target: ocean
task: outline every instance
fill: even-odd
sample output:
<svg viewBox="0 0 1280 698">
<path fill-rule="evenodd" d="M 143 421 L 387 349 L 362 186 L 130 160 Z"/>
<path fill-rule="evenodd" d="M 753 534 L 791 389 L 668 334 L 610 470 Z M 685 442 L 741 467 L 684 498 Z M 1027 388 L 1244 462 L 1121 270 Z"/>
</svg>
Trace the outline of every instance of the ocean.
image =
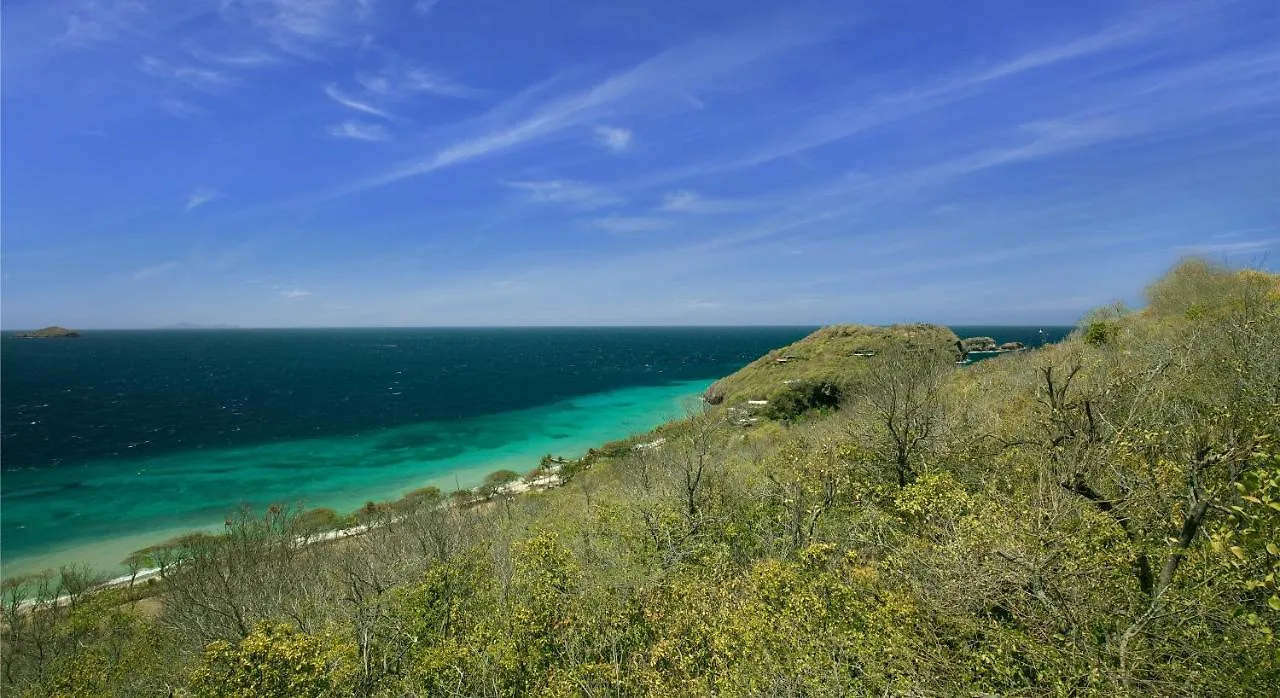
<svg viewBox="0 0 1280 698">
<path fill-rule="evenodd" d="M 768 351 L 804 336 L 814 327 L 716 328 L 586 328 L 93 331 L 74 339 L 24 340 L 7 333 L 0 337 L 0 559 L 5 577 L 76 562 L 113 574 L 128 553 L 179 532 L 218 526 L 235 508 L 283 502 L 351 511 L 369 500 L 391 499 L 430 483 L 445 489 L 473 486 L 494 469 L 530 470 L 544 453 L 574 457 L 603 442 L 623 438 L 685 414 L 708 385 Z M 1061 338 L 1069 328 L 955 327 L 960 337 L 985 335 L 1035 345 Z"/>
</svg>

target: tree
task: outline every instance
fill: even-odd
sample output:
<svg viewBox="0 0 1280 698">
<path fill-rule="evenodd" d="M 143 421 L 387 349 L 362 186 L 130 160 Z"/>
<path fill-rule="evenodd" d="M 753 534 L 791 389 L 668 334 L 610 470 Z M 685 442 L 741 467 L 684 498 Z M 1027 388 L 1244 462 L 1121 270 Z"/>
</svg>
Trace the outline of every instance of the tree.
<svg viewBox="0 0 1280 698">
<path fill-rule="evenodd" d="M 712 415 L 706 413 L 689 418 L 685 432 L 665 449 L 663 455 L 669 467 L 675 470 L 686 522 L 691 533 L 698 532 L 705 493 L 718 462 L 714 453 L 718 422 Z"/>
<path fill-rule="evenodd" d="M 831 443 L 812 445 L 801 439 L 795 439 L 781 447 L 772 459 L 766 462 L 766 477 L 771 486 L 769 494 L 772 504 L 782 512 L 778 515 L 788 541 L 788 551 L 800 551 L 813 540 L 821 519 L 837 502 L 848 486 L 848 469 L 842 459 L 849 447 L 841 447 Z"/>
<path fill-rule="evenodd" d="M 324 585 L 309 557 L 316 549 L 308 549 L 309 531 L 298 526 L 290 508 L 273 505 L 260 517 L 245 508 L 229 521 L 223 535 L 198 534 L 178 540 L 173 544 L 175 562 L 163 567 L 161 572 L 171 608 L 164 619 L 204 643 L 214 640 L 239 640 L 252 632 L 257 622 L 274 617 L 290 617 L 301 623 L 315 616 L 313 609 L 323 602 Z"/>
<path fill-rule="evenodd" d="M 938 351 L 918 350 L 897 346 L 882 354 L 881 365 L 867 374 L 864 385 L 864 399 L 873 420 L 887 441 L 898 487 L 904 487 L 914 480 L 918 473 L 920 456 L 939 434 L 942 416 L 941 392 L 946 378 L 952 369 L 948 354 Z"/>
</svg>

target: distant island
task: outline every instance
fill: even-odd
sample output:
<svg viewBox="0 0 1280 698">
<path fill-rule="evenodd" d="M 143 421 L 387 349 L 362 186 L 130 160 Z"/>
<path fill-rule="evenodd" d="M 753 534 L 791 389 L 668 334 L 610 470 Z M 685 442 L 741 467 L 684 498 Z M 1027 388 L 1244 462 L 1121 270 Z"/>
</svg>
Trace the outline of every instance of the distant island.
<svg viewBox="0 0 1280 698">
<path fill-rule="evenodd" d="M 236 329 L 240 329 L 239 325 L 221 324 L 215 324 L 207 325 L 183 322 L 170 325 L 164 326 L 157 329 L 170 330 L 213 330 Z"/>
<path fill-rule="evenodd" d="M 51 326 L 29 332 L 18 333 L 18 338 L 64 338 L 79 337 L 80 333 L 63 327 L 55 326 Z"/>
</svg>

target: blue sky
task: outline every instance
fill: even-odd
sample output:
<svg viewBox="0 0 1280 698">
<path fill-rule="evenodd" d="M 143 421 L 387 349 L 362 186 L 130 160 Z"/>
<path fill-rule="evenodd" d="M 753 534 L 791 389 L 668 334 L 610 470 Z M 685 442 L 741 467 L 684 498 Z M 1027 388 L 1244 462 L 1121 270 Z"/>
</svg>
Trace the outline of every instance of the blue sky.
<svg viewBox="0 0 1280 698">
<path fill-rule="evenodd" d="M 1119 300 L 1140 304 L 1142 287 L 1183 255 L 1275 268 L 1280 234 L 1280 10 L 1267 1 L 1081 2 L 528 2 L 517 0 L 183 0 L 6 1 L 3 30 L 3 326 L 148 327 L 184 322 L 265 326 L 607 324 L 816 324 L 832 322 L 1069 323 L 1090 307 Z"/>
</svg>

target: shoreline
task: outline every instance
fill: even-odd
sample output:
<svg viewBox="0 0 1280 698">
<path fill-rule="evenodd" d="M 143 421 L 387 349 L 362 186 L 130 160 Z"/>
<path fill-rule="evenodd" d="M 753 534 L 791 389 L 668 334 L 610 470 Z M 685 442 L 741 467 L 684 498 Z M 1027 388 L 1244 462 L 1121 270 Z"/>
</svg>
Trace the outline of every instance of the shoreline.
<svg viewBox="0 0 1280 698">
<path fill-rule="evenodd" d="M 550 453 L 563 457 L 578 458 L 592 448 L 650 430 L 684 414 L 680 406 L 699 395 L 711 379 L 695 381 L 682 381 L 662 386 L 641 386 L 583 396 L 529 410 L 502 413 L 493 418 L 501 422 L 530 422 L 526 438 L 475 446 L 451 457 L 432 461 L 406 460 L 400 471 L 383 472 L 383 479 L 350 482 L 346 491 L 329 489 L 257 502 L 241 501 L 240 506 L 253 505 L 256 510 L 275 502 L 299 507 L 299 511 L 326 507 L 346 516 L 357 511 L 368 502 L 389 503 L 418 488 L 433 486 L 446 493 L 458 489 L 471 489 L 480 484 L 488 473 L 507 468 L 523 474 L 537 466 L 540 458 Z M 62 566 L 80 565 L 111 576 L 113 581 L 129 577 L 123 560 L 133 552 L 187 533 L 221 531 L 226 516 L 235 512 L 238 506 L 223 507 L 216 516 L 202 517 L 187 522 L 135 530 L 111 536 L 74 539 L 23 556 L 4 555 L 3 579 L 55 571 Z M 567 421 L 572 411 L 584 411 L 608 418 L 578 425 L 580 429 L 565 433 L 560 421 Z M 358 457 L 344 467 L 360 474 L 361 464 Z M 191 479 L 199 486 L 200 474 L 197 470 Z"/>
<path fill-rule="evenodd" d="M 567 481 L 560 473 L 563 462 L 557 462 L 550 466 L 542 476 L 528 481 L 523 479 L 498 486 L 490 494 L 478 494 L 470 500 L 452 502 L 445 499 L 439 502 L 436 509 L 471 507 L 484 505 L 501 496 L 513 497 L 546 491 L 564 485 Z M 404 516 L 396 516 L 382 522 L 356 524 L 320 531 L 297 538 L 296 542 L 305 547 L 359 536 L 377 528 L 393 524 L 401 520 Z M 81 592 L 78 596 L 101 593 L 118 589 L 128 589 L 164 576 L 164 568 L 158 567 L 143 568 L 98 582 Z M 72 602 L 72 594 L 62 594 L 48 599 L 26 599 L 17 603 L 15 610 L 25 613 L 42 606 L 57 608 Z M 475 492 L 476 487 L 460 491 Z M 36 574 L 45 574 L 53 570 L 46 570 Z M 385 501 L 378 503 L 385 505 L 393 502 Z M 651 449 L 654 444 L 645 444 Z"/>
</svg>

